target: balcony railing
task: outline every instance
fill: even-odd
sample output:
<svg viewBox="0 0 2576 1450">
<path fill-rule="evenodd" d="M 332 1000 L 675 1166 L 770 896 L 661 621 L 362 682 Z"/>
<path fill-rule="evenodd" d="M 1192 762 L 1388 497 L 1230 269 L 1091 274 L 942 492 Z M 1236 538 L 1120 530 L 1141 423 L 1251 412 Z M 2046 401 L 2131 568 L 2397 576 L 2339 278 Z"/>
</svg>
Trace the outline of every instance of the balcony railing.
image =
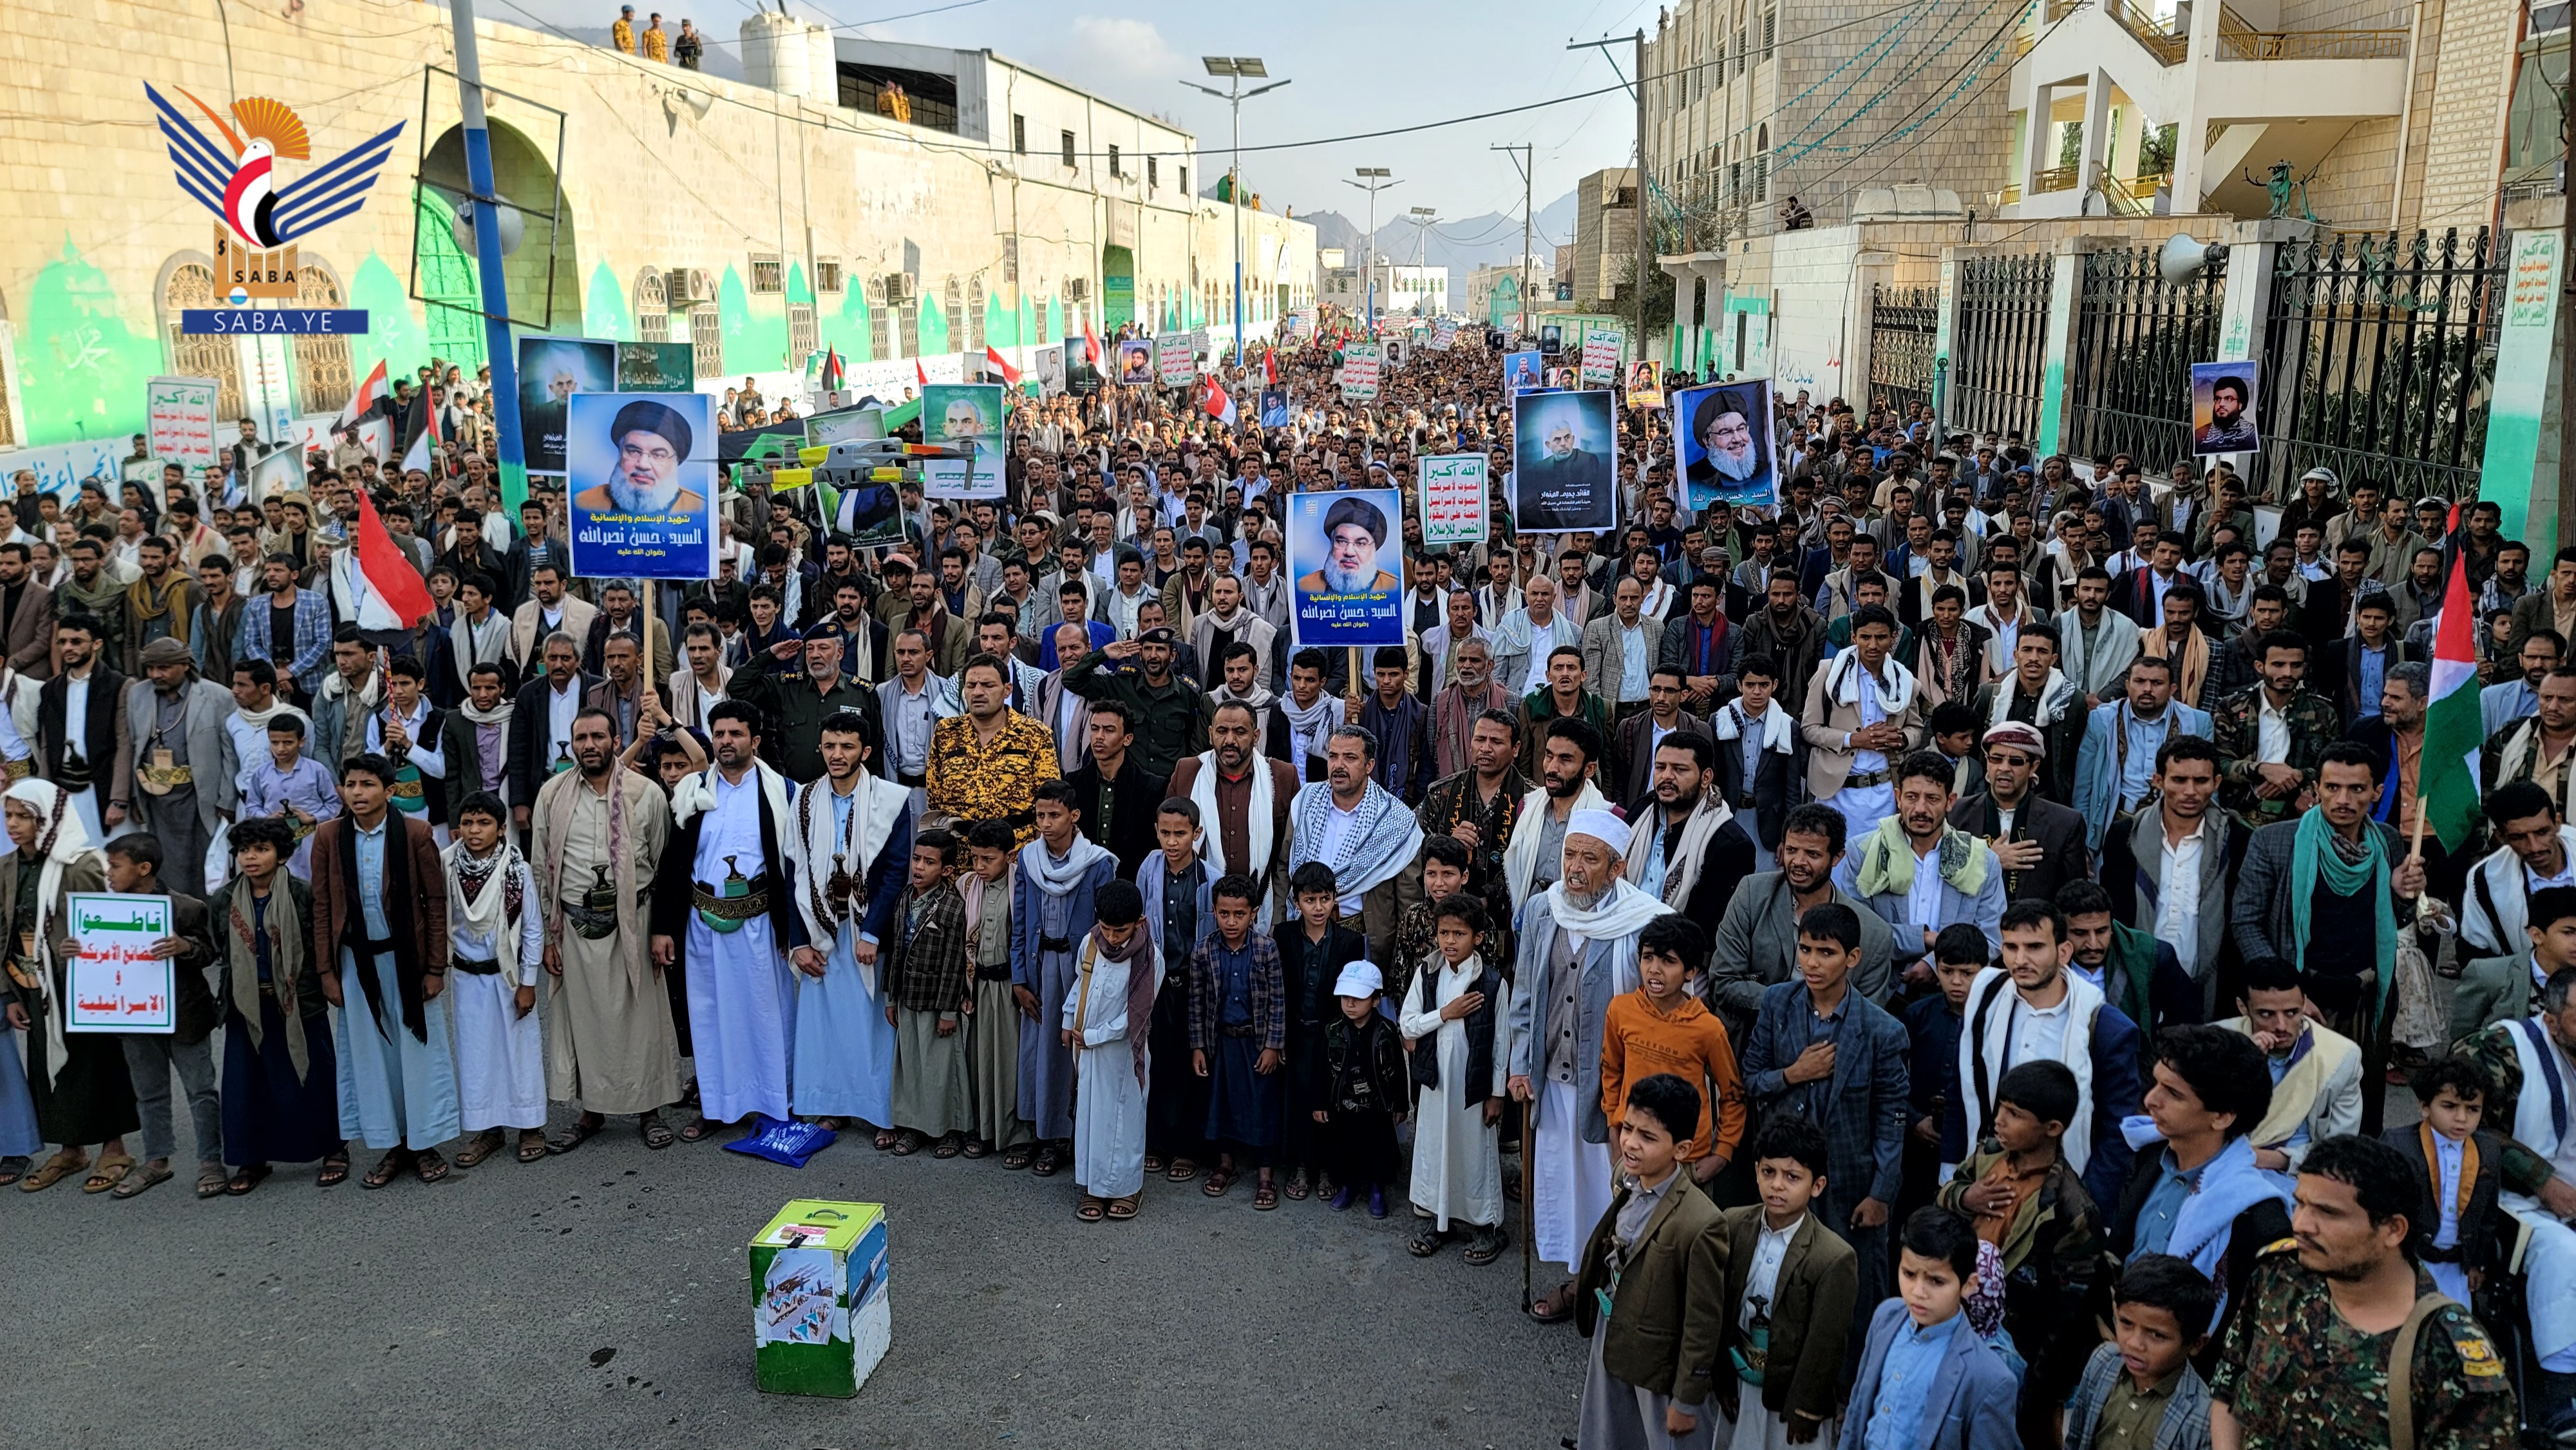
<svg viewBox="0 0 2576 1450">
<path fill-rule="evenodd" d="M 2169 66 L 2181 62 L 2189 54 L 2190 40 L 2188 33 L 2173 33 L 2171 20 L 2160 18 L 2150 9 L 2131 0 L 2098 0 L 2106 14 L 2127 31 L 2162 64 Z"/>
<path fill-rule="evenodd" d="M 2022 187 L 2018 184 L 2009 184 L 2002 189 L 1999 199 L 1999 205 L 2009 205 L 2017 203 L 2022 199 Z"/>
<path fill-rule="evenodd" d="M 2074 189 L 2078 184 L 2080 168 L 2071 166 L 2046 169 L 2034 174 L 2028 189 L 2033 195 Z"/>
<path fill-rule="evenodd" d="M 2403 30 L 2332 30 L 2289 32 L 2259 32 L 2232 22 L 2232 17 L 2223 14 L 2216 52 L 2219 60 L 2241 61 L 2402 59 L 2407 32 Z"/>
</svg>

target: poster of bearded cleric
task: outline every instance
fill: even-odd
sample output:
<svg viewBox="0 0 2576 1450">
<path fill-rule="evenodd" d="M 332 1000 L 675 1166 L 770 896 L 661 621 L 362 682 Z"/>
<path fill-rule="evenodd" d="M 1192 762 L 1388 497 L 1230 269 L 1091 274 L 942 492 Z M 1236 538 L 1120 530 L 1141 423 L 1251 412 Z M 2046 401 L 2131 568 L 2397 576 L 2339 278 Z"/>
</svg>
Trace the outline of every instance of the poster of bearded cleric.
<svg viewBox="0 0 2576 1450">
<path fill-rule="evenodd" d="M 1298 646 L 1401 646 L 1405 641 L 1400 570 L 1402 505 L 1399 490 L 1391 488 L 1290 494 L 1285 525 L 1287 564 L 1293 584 L 1293 639 Z"/>
<path fill-rule="evenodd" d="M 1766 378 L 1675 391 L 1672 395 L 1673 434 L 1677 474 L 1686 484 L 1686 508 L 1696 512 L 1714 507 L 1769 506 L 1777 504 L 1772 386 Z"/>
<path fill-rule="evenodd" d="M 566 452 L 573 573 L 582 578 L 627 577 L 706 579 L 716 576 L 714 516 L 716 435 L 711 398 L 702 393 L 574 393 L 569 400 Z"/>
<path fill-rule="evenodd" d="M 1616 527 L 1619 503 L 1616 482 L 1616 436 L 1613 393 L 1605 389 L 1525 394 L 1513 398 L 1514 460 L 1511 484 L 1513 518 L 1518 530 L 1529 533 L 1602 532 Z"/>
</svg>

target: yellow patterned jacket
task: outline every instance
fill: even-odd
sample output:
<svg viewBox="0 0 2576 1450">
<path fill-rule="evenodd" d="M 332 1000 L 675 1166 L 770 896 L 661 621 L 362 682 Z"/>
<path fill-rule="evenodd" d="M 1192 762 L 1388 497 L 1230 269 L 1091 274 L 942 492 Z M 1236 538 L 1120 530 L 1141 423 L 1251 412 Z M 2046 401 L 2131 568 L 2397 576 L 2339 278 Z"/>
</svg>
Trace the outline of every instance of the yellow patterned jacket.
<svg viewBox="0 0 2576 1450">
<path fill-rule="evenodd" d="M 1042 724 L 1016 712 L 1009 712 L 989 745 L 979 740 L 971 715 L 938 720 L 933 731 L 925 782 L 928 814 L 953 817 L 962 821 L 1003 820 L 1013 828 L 1017 844 L 1025 844 L 1034 834 L 1033 800 L 1036 787 L 1061 775 L 1053 737 Z"/>
</svg>

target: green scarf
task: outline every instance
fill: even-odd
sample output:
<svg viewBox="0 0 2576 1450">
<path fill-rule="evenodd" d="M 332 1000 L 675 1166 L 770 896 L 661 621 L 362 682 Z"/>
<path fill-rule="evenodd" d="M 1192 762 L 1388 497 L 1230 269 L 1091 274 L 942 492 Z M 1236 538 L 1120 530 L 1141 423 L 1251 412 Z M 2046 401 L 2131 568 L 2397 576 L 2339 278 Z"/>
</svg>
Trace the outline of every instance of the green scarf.
<svg viewBox="0 0 2576 1450">
<path fill-rule="evenodd" d="M 2152 1036 L 2153 1019 L 2151 991 L 2158 941 L 2153 935 L 2114 920 L 2112 940 L 2105 966 L 2106 997 L 2135 1024 L 2143 1035 Z"/>
<path fill-rule="evenodd" d="M 2321 875 L 2327 890 L 2343 897 L 2367 892 L 2375 908 L 2377 1011 L 2383 1015 L 2394 1007 L 2389 989 L 2397 941 L 2396 926 L 2390 892 L 2390 865 L 2381 836 L 2366 821 L 2363 829 L 2364 859 L 2348 864 L 2334 846 L 2334 831 L 2319 808 L 2313 806 L 2299 820 L 2289 876 L 2293 963 L 2304 971 L 2307 947 L 2311 937 L 2311 900 Z"/>
<path fill-rule="evenodd" d="M 1899 815 L 1884 817 L 1863 844 L 1856 876 L 1857 894 L 1865 899 L 1884 894 L 1910 894 L 1917 862 Z M 1988 852 L 1978 849 L 1981 843 L 1945 823 L 1937 850 L 1938 870 L 1943 881 L 1964 896 L 1977 897 L 1985 883 Z"/>
</svg>

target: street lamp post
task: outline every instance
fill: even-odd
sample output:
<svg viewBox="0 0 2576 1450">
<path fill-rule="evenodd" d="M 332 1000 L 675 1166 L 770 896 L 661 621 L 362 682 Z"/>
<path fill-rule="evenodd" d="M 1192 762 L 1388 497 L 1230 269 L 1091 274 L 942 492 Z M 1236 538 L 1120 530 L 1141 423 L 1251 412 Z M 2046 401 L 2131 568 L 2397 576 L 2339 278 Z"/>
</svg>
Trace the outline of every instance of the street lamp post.
<svg viewBox="0 0 2576 1450">
<path fill-rule="evenodd" d="M 1437 220 L 1437 209 L 1429 206 L 1417 206 L 1409 209 L 1409 215 L 1417 228 L 1417 273 L 1427 271 L 1427 233 Z M 1417 315 L 1421 315 L 1421 297 L 1425 294 L 1417 293 L 1413 308 Z"/>
<path fill-rule="evenodd" d="M 1244 356 L 1244 295 L 1242 217 L 1242 180 L 1240 172 L 1240 101 L 1289 85 L 1287 78 L 1244 91 L 1241 80 L 1266 78 L 1266 64 L 1261 58 L 1209 56 L 1202 59 L 1209 76 L 1229 79 L 1229 90 L 1221 91 L 1186 80 L 1181 84 L 1228 102 L 1232 113 L 1233 151 L 1228 187 L 1232 213 L 1230 230 L 1233 254 L 1233 301 L 1236 366 L 1241 367 Z"/>
<path fill-rule="evenodd" d="M 1366 264 L 1363 281 L 1364 314 L 1364 330 L 1374 332 L 1374 220 L 1376 196 L 1379 190 L 1401 183 L 1391 179 L 1391 170 L 1381 167 L 1361 167 L 1354 170 L 1359 179 L 1345 182 L 1369 192 L 1368 225 L 1366 248 Z"/>
</svg>

